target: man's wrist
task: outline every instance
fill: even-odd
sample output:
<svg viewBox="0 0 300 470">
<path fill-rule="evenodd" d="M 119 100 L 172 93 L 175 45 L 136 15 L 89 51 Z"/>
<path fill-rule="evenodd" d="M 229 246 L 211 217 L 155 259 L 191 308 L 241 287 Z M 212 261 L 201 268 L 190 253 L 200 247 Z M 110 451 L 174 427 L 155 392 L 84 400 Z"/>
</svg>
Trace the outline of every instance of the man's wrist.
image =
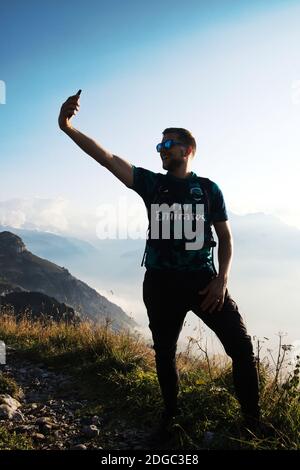
<svg viewBox="0 0 300 470">
<path fill-rule="evenodd" d="M 67 134 L 68 134 L 68 132 L 73 130 L 73 129 L 72 125 L 68 124 L 68 125 L 61 127 L 61 130 Z"/>
<path fill-rule="evenodd" d="M 224 284 L 227 284 L 228 278 L 228 273 L 219 273 L 217 276 L 217 278 L 221 280 Z"/>
</svg>

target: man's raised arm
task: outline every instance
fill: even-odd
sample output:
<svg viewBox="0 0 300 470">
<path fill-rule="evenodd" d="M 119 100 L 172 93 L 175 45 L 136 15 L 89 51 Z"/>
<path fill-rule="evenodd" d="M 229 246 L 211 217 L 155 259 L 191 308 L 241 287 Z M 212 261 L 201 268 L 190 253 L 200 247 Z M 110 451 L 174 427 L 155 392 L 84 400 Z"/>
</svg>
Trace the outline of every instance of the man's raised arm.
<svg viewBox="0 0 300 470">
<path fill-rule="evenodd" d="M 80 91 L 77 94 L 69 97 L 62 105 L 59 116 L 58 121 L 60 129 L 64 132 L 84 151 L 112 173 L 129 188 L 133 186 L 133 169 L 131 164 L 125 160 L 111 153 L 103 148 L 95 141 L 76 129 L 71 124 L 71 119 L 76 114 L 80 106 L 79 102 L 80 96 Z"/>
</svg>

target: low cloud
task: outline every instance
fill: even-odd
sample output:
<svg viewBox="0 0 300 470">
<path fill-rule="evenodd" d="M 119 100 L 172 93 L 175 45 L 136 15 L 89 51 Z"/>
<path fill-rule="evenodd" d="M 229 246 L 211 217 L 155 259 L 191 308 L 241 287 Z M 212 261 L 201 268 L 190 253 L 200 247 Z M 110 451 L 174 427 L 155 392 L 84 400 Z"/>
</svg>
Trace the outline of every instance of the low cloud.
<svg viewBox="0 0 300 470">
<path fill-rule="evenodd" d="M 59 197 L 53 199 L 34 197 L 36 198 L 18 199 L 12 199 L 0 201 L 0 225 L 21 229 L 36 230 L 55 233 L 59 235 L 74 236 L 84 238 L 104 239 L 129 238 L 135 239 L 145 237 L 147 226 L 146 215 L 145 217 L 143 206 L 132 204 L 124 198 L 119 198 L 115 203 L 86 207 L 80 206 L 65 198 Z M 103 232 L 107 232 L 105 237 Z"/>
<path fill-rule="evenodd" d="M 47 198 L 37 198 L 17 199 L 11 199 L 0 202 L 0 225 L 23 229 L 35 230 L 51 232 L 59 234 L 82 235 L 87 231 L 91 231 L 93 214 L 88 214 L 81 209 L 73 206 L 70 201 L 62 197 L 58 197 L 53 199 Z"/>
</svg>

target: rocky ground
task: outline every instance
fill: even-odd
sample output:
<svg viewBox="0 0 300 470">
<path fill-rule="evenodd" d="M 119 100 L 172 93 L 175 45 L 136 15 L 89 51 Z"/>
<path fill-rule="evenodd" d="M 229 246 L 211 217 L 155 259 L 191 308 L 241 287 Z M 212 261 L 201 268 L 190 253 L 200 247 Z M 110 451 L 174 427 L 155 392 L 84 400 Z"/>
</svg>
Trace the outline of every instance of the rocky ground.
<svg viewBox="0 0 300 470">
<path fill-rule="evenodd" d="M 65 373 L 58 372 L 42 364 L 36 364 L 20 358 L 12 348 L 8 349 L 7 365 L 1 367 L 5 376 L 14 379 L 21 389 L 17 400 L 6 394 L 0 395 L 0 425 L 10 430 L 26 435 L 32 439 L 33 448 L 43 450 L 76 449 L 80 450 L 97 449 L 123 450 L 128 449 L 147 449 L 147 431 L 133 428 L 121 420 L 112 420 L 108 411 L 99 415 L 92 416 L 84 411 L 89 405 L 88 400 L 83 399 L 73 378 Z"/>
</svg>

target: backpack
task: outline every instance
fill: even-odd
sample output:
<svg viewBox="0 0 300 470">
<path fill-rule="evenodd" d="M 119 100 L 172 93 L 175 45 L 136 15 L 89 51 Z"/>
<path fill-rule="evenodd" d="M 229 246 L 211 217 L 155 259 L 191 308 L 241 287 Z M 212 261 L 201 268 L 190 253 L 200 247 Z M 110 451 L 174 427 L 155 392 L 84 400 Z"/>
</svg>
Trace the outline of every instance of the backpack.
<svg viewBox="0 0 300 470">
<path fill-rule="evenodd" d="M 204 214 L 206 221 L 211 211 L 211 202 L 210 197 L 211 183 L 208 178 L 202 177 L 197 176 L 197 180 L 203 192 L 204 200 Z M 167 188 L 165 176 L 166 175 L 158 174 L 158 178 L 156 184 L 154 188 L 154 197 L 150 204 L 159 203 L 159 199 L 162 192 L 166 191 Z M 147 238 L 144 252 L 141 264 L 143 267 L 145 260 L 148 246 L 152 243 L 150 236 L 150 220 L 149 222 L 147 232 Z M 211 238 L 204 243 L 203 247 L 209 247 L 213 249 L 217 245 L 213 238 L 212 232 L 211 234 Z M 162 242 L 160 242 L 160 247 L 163 247 Z"/>
</svg>

